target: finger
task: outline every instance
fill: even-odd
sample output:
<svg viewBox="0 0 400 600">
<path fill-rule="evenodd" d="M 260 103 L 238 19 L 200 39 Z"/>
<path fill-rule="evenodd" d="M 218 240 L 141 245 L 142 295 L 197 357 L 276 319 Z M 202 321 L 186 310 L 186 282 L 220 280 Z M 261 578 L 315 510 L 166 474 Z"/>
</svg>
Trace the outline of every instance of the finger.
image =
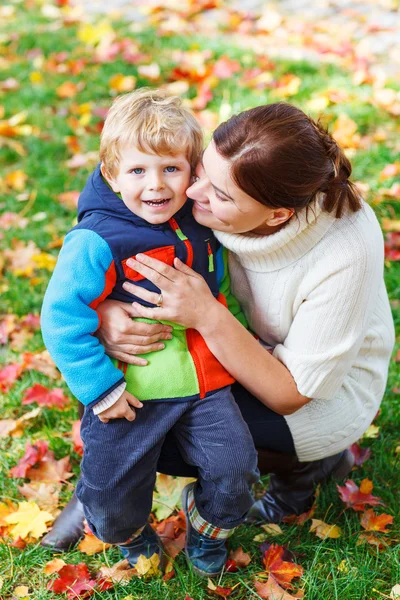
<svg viewBox="0 0 400 600">
<path fill-rule="evenodd" d="M 149 323 L 141 323 L 137 321 L 132 321 L 135 337 L 155 336 L 159 334 L 170 334 L 173 330 L 171 326 L 155 323 L 147 324 Z M 150 343 L 150 339 L 145 339 L 146 343 Z M 170 339 L 168 338 L 160 337 L 159 339 Z M 130 341 L 132 344 L 132 337 L 130 337 Z M 137 313 L 137 311 L 134 307 L 135 312 Z M 137 317 L 142 315 L 137 314 Z M 135 343 L 141 343 L 135 341 Z"/>
<path fill-rule="evenodd" d="M 152 304 L 156 305 L 160 297 L 159 293 L 152 292 L 129 282 L 125 281 L 122 286 L 126 291 L 135 296 Z M 137 312 L 135 308 L 135 312 Z"/>
<path fill-rule="evenodd" d="M 133 304 L 140 314 L 141 317 L 151 319 L 168 320 L 168 316 L 164 308 L 162 307 L 149 308 L 143 306 L 138 303 L 134 302 Z"/>
<path fill-rule="evenodd" d="M 137 408 L 142 408 L 143 406 L 142 402 L 137 398 L 128 392 L 126 392 L 126 399 L 129 404 Z"/>
<path fill-rule="evenodd" d="M 121 352 L 113 352 L 112 357 L 116 359 L 125 363 L 137 366 L 146 366 L 149 362 L 145 359 L 132 355 Z"/>
<path fill-rule="evenodd" d="M 109 419 L 107 418 L 98 416 L 99 420 L 104 423 L 108 423 L 109 421 Z"/>
<path fill-rule="evenodd" d="M 128 347 L 126 348 L 126 352 L 127 352 L 134 355 L 141 354 L 145 354 L 151 352 L 162 350 L 165 348 L 165 344 L 161 343 L 153 343 L 155 344 L 151 344 L 140 346 L 134 346 Z"/>
<path fill-rule="evenodd" d="M 203 277 L 197 273 L 191 268 L 178 258 L 176 257 L 174 260 L 174 265 L 177 270 L 190 276 L 194 277 L 198 279 L 203 279 Z"/>
<path fill-rule="evenodd" d="M 127 260 L 127 265 L 154 283 L 159 287 L 161 287 L 158 283 L 162 282 L 165 286 L 168 282 L 175 282 L 177 273 L 175 269 L 158 260 L 139 253 L 135 259 L 131 258 Z"/>
<path fill-rule="evenodd" d="M 125 413 L 123 416 L 129 421 L 134 421 L 136 417 L 136 413 L 134 409 L 133 408 L 129 408 Z"/>
</svg>

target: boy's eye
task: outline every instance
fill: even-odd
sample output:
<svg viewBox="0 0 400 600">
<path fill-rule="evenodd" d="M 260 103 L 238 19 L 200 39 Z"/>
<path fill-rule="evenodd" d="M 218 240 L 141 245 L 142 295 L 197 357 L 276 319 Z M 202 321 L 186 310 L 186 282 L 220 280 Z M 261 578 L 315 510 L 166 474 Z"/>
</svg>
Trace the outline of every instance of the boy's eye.
<svg viewBox="0 0 400 600">
<path fill-rule="evenodd" d="M 131 172 L 137 175 L 138 175 L 142 174 L 143 170 L 142 168 L 133 168 Z"/>
<path fill-rule="evenodd" d="M 169 166 L 165 168 L 168 173 L 172 173 L 176 171 L 177 171 L 177 167 L 173 166 Z"/>
</svg>

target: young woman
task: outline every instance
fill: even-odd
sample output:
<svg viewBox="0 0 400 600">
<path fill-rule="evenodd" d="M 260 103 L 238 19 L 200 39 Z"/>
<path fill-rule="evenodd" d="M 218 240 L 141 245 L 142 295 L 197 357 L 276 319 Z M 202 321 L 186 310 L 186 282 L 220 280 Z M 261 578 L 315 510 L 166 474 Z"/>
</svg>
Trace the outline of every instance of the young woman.
<svg viewBox="0 0 400 600">
<path fill-rule="evenodd" d="M 124 285 L 132 294 L 158 306 L 147 308 L 135 303 L 131 307 L 106 300 L 102 308 L 103 323 L 100 335 L 108 353 L 125 362 L 143 361 L 132 355 L 159 348 L 159 342 L 169 334 L 166 325 L 132 322 L 131 316 L 171 321 L 199 331 L 216 357 L 239 382 L 232 390 L 259 450 L 261 472 L 272 472 L 267 494 L 251 508 L 251 519 L 275 522 L 292 513 L 300 514 L 310 507 L 316 485 L 333 476 L 345 476 L 353 466 L 347 448 L 363 435 L 375 416 L 384 393 L 389 362 L 394 342 L 393 322 L 383 278 L 383 239 L 377 219 L 349 179 L 352 166 L 333 138 L 319 125 L 294 106 L 282 103 L 256 107 L 231 118 L 217 128 L 198 168 L 198 179 L 187 192 L 194 201 L 193 213 L 199 223 L 213 228 L 219 241 L 229 250 L 229 265 L 233 291 L 243 307 L 255 338 L 214 298 L 201 277 L 175 258 L 175 268 L 140 255 L 128 265 L 158 286 L 162 294 L 153 294 L 129 282 Z M 43 543 L 59 549 L 74 541 L 82 519 L 75 496 Z M 175 474 L 190 473 L 171 437 L 165 443 L 158 470 Z"/>
</svg>

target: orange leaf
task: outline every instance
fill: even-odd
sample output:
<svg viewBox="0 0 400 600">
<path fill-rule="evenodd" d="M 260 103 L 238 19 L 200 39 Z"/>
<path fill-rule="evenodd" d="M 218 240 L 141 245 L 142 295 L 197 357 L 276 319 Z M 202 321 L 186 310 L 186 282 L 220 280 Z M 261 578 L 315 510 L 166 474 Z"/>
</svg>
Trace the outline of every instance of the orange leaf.
<svg viewBox="0 0 400 600">
<path fill-rule="evenodd" d="M 101 552 L 110 547 L 110 544 L 107 544 L 100 540 L 93 534 L 88 534 L 79 542 L 78 548 L 81 552 L 86 554 L 90 556 Z"/>
<path fill-rule="evenodd" d="M 270 548 L 264 553 L 263 561 L 266 571 L 272 575 L 279 584 L 285 587 L 291 587 L 292 578 L 299 577 L 303 574 L 303 568 L 295 563 L 281 560 L 285 551 L 282 546 L 271 544 Z"/>
<path fill-rule="evenodd" d="M 238 568 L 243 568 L 247 567 L 250 563 L 251 562 L 251 558 L 249 554 L 244 552 L 241 546 L 235 550 L 232 550 L 229 555 L 229 559 L 234 560 Z"/>
<path fill-rule="evenodd" d="M 364 494 L 369 494 L 371 493 L 373 488 L 373 484 L 371 480 L 367 479 L 363 479 L 360 485 L 360 492 Z"/>
<path fill-rule="evenodd" d="M 66 81 L 56 89 L 56 93 L 58 97 L 65 99 L 67 98 L 71 98 L 75 97 L 78 91 L 78 86 L 74 83 L 70 81 Z"/>
<path fill-rule="evenodd" d="M 350 480 L 347 480 L 344 486 L 337 486 L 342 501 L 350 508 L 357 511 L 364 511 L 366 505 L 374 506 L 379 504 L 384 505 L 380 498 L 373 496 L 370 494 L 362 493 L 354 481 Z M 371 483 L 366 483 L 370 480 L 364 480 L 364 489 L 372 489 Z"/>
<path fill-rule="evenodd" d="M 386 527 L 393 523 L 393 517 L 387 514 L 376 515 L 372 509 L 367 509 L 363 514 L 361 518 L 361 525 L 365 530 L 370 531 L 378 531 L 384 533 L 388 533 L 389 531 Z"/>
<path fill-rule="evenodd" d="M 278 584 L 270 574 L 266 582 L 255 581 L 255 588 L 257 593 L 262 599 L 269 600 L 294 600 L 295 596 L 291 595 L 281 587 Z"/>
<path fill-rule="evenodd" d="M 110 581 L 114 582 L 122 582 L 126 583 L 130 581 L 134 577 L 138 576 L 136 569 L 131 567 L 127 559 L 124 559 L 114 564 L 111 568 L 103 566 L 100 569 L 100 573 L 103 578 Z"/>
</svg>

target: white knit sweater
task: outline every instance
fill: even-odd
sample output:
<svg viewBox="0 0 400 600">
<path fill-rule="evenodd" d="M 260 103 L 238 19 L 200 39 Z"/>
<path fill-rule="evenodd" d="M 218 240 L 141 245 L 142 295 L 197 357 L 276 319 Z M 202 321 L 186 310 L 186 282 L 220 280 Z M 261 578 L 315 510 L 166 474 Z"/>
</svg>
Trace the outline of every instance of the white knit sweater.
<svg viewBox="0 0 400 600">
<path fill-rule="evenodd" d="M 229 264 L 233 292 L 241 303 L 253 331 L 259 335 L 263 344 L 274 348 L 273 353 L 290 371 L 296 382 L 299 392 L 313 400 L 293 414 L 285 417 L 294 439 L 297 455 L 301 461 L 316 460 L 339 452 L 361 437 L 376 415 L 386 387 L 388 365 L 394 342 L 393 321 L 383 278 L 383 240 L 379 224 L 372 209 L 364 202 L 362 210 L 338 219 L 322 210 L 316 201 L 306 220 L 305 210 L 301 212 L 298 219 L 292 218 L 283 229 L 271 235 L 214 233 L 220 242 L 230 250 Z"/>
</svg>

